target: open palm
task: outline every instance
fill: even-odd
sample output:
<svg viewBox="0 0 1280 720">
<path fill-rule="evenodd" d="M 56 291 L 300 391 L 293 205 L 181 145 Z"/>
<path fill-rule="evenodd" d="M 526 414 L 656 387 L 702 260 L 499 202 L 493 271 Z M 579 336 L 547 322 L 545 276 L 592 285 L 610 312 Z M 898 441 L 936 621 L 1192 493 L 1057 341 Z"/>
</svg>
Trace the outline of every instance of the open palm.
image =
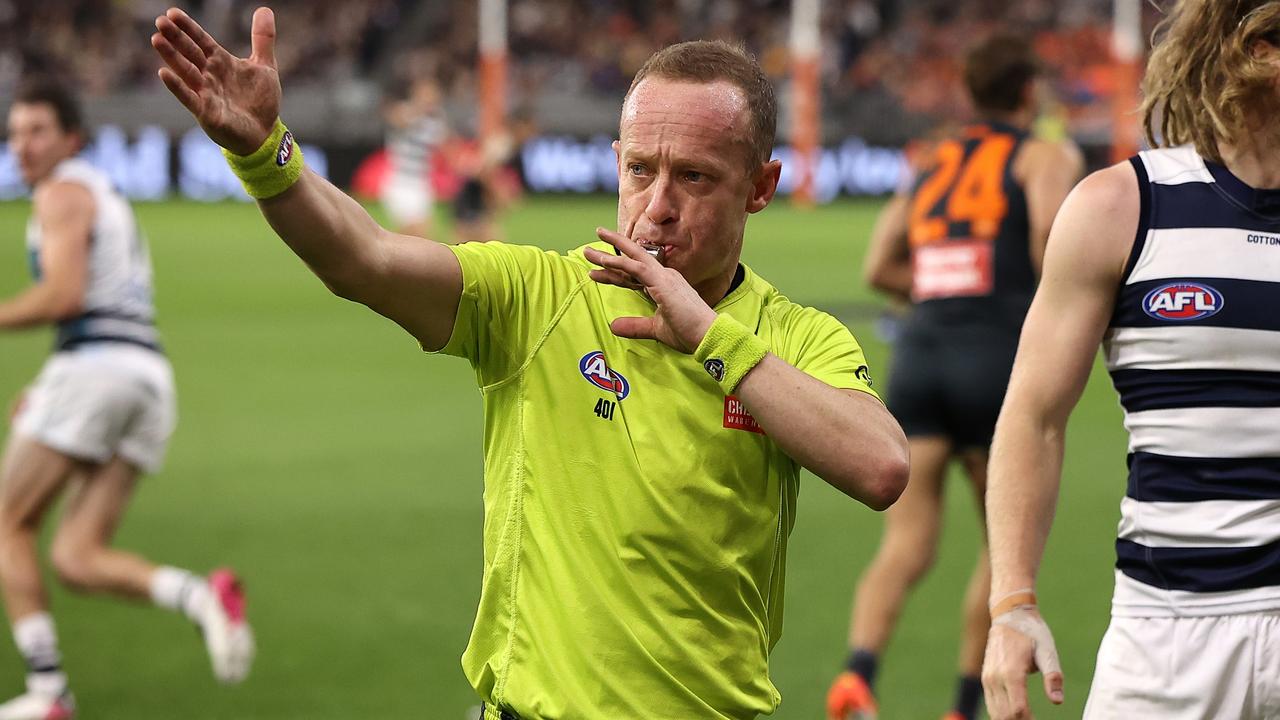
<svg viewBox="0 0 1280 720">
<path fill-rule="evenodd" d="M 246 59 L 234 56 L 219 44 L 194 20 L 180 9 L 172 8 L 155 20 L 158 32 L 152 35 L 151 42 L 166 64 L 159 69 L 159 76 L 170 91 L 193 115 L 201 127 L 215 143 L 236 154 L 247 155 L 256 151 L 269 135 L 278 116 L 282 91 L 274 57 L 275 21 L 271 10 L 261 6 L 254 13 L 252 25 L 251 56 Z"/>
</svg>

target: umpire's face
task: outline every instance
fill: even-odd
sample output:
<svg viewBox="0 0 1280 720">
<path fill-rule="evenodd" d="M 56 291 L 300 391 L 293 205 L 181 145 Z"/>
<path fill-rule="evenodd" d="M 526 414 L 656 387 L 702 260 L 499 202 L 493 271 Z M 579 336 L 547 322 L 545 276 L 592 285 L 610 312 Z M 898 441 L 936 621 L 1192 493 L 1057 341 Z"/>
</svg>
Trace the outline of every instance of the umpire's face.
<svg viewBox="0 0 1280 720">
<path fill-rule="evenodd" d="M 619 173 L 618 230 L 645 247 L 661 249 L 660 258 L 665 265 L 677 270 L 697 289 L 732 276 L 738 264 L 747 214 L 762 210 L 772 199 L 780 172 L 780 164 L 749 162 L 749 113 L 742 90 L 727 82 L 697 83 L 649 76 L 633 89 L 623 109 L 619 141 L 614 143 Z"/>
</svg>

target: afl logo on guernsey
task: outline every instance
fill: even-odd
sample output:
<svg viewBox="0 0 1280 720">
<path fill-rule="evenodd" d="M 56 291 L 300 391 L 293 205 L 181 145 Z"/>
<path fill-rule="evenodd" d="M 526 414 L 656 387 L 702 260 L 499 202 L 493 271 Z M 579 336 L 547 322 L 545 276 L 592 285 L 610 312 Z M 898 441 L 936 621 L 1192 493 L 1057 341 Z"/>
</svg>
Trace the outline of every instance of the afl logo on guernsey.
<svg viewBox="0 0 1280 720">
<path fill-rule="evenodd" d="M 286 131 L 283 136 L 278 147 L 276 155 L 276 161 L 277 165 L 282 167 L 286 165 L 292 157 L 294 150 L 294 141 L 291 131 Z"/>
<path fill-rule="evenodd" d="M 603 352 L 598 350 L 589 353 L 580 360 L 579 369 L 584 378 L 599 388 L 613 393 L 618 401 L 622 401 L 629 395 L 630 387 L 625 377 L 607 366 Z"/>
<path fill-rule="evenodd" d="M 1214 315 L 1222 309 L 1224 300 L 1222 294 L 1212 287 L 1199 282 L 1181 282 L 1161 286 L 1149 292 L 1143 299 L 1143 309 L 1149 316 L 1160 320 L 1177 321 L 1197 320 Z"/>
</svg>

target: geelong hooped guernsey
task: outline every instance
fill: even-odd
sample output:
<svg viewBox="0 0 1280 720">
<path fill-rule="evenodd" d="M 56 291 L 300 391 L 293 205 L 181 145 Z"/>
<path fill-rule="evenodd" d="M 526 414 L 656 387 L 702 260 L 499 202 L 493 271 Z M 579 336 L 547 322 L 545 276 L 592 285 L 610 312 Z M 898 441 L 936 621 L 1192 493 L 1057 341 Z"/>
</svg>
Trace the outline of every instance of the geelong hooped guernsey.
<svg viewBox="0 0 1280 720">
<path fill-rule="evenodd" d="M 392 173 L 396 178 L 415 179 L 425 179 L 430 171 L 431 155 L 442 142 L 447 134 L 447 127 L 443 118 L 435 114 L 429 114 L 416 118 L 403 128 L 390 128 L 387 145 Z"/>
<path fill-rule="evenodd" d="M 652 316 L 655 306 L 641 293 L 592 282 L 581 248 L 565 256 L 526 247 L 489 243 L 452 246 L 463 269 L 464 288 L 452 336 L 443 352 L 467 358 L 475 369 L 485 406 L 484 570 L 480 603 L 463 667 L 494 720 L 500 708 L 527 720 L 595 720 L 600 718 L 745 719 L 775 710 L 780 697 L 768 677 L 768 654 L 781 635 L 786 550 L 799 488 L 799 467 L 760 428 L 741 403 L 725 394 L 694 359 L 657 342 L 619 339 L 608 328 L 617 316 Z M 830 315 L 794 304 L 748 269 L 737 286 L 715 308 L 752 328 L 776 355 L 832 386 L 869 392 L 863 355 L 852 335 Z"/>
<path fill-rule="evenodd" d="M 1145 151 L 1131 161 L 1142 189 L 1140 226 L 1104 345 L 1107 365 L 1120 398 L 1130 436 L 1128 489 L 1121 507 L 1113 613 L 1120 616 L 1202 616 L 1280 610 L 1280 192 L 1253 190 L 1220 165 L 1206 163 L 1192 148 Z"/>
<path fill-rule="evenodd" d="M 127 200 L 115 190 L 106 176 L 82 159 L 68 159 L 59 164 L 52 173 L 52 181 L 77 183 L 89 189 L 94 201 L 94 219 L 89 247 L 88 273 L 81 315 L 57 323 L 55 350 L 66 350 L 92 342 L 123 342 L 159 350 L 159 337 L 154 325 L 152 271 L 148 247 Z M 28 223 L 26 241 L 31 273 L 35 280 L 39 281 L 42 228 L 33 216 Z"/>
</svg>

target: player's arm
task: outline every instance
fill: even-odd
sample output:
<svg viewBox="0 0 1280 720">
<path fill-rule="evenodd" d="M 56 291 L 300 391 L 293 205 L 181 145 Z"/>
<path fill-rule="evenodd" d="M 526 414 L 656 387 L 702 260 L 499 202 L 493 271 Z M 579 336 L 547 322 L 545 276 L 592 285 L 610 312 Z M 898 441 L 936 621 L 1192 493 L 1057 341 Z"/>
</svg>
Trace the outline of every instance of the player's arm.
<svg viewBox="0 0 1280 720">
<path fill-rule="evenodd" d="M 1033 267 L 1038 275 L 1042 270 L 1045 248 L 1054 219 L 1066 197 L 1082 176 L 1084 169 L 1083 157 L 1079 149 L 1070 140 L 1056 143 L 1038 140 L 1026 142 L 1021 159 L 1029 224 L 1029 247 Z"/>
<path fill-rule="evenodd" d="M 908 224 L 910 205 L 910 196 L 898 192 L 891 198 L 881 211 L 874 226 L 863 264 L 863 280 L 875 289 L 891 296 L 910 301 L 912 285 L 912 269 L 908 241 Z"/>
<path fill-rule="evenodd" d="M 899 425 L 877 399 L 859 391 L 838 389 L 807 374 L 767 351 L 736 386 L 735 393 L 762 427 L 791 458 L 841 491 L 879 511 L 891 505 L 905 488 L 908 472 L 907 442 Z M 621 252 L 620 256 L 589 248 L 584 252 L 588 260 L 603 267 L 590 275 L 598 282 L 643 288 L 658 307 L 652 317 L 624 317 L 613 320 L 610 330 L 620 337 L 657 340 L 682 352 L 695 353 L 718 317 L 678 271 L 663 266 L 630 238 L 598 227 L 597 235 Z"/>
<path fill-rule="evenodd" d="M 1087 178 L 1069 195 L 1056 220 L 1046 250 L 1043 275 L 1022 332 L 1009 387 L 996 428 L 989 469 L 986 509 L 992 573 L 991 598 L 994 605 L 1034 586 L 1057 502 L 1067 420 L 1086 384 L 1097 349 L 1111 317 L 1115 297 L 1137 227 L 1140 203 L 1135 173 L 1127 163 L 1103 170 Z M 1062 677 L 1049 640 L 1038 656 L 1029 627 L 1044 628 L 1034 605 L 1018 609 L 1023 626 L 992 625 L 983 672 L 989 711 L 994 720 L 1028 717 L 1026 676 L 1037 669 L 1045 671 L 1045 692 L 1056 702 L 1061 702 Z"/>
<path fill-rule="evenodd" d="M 94 217 L 94 200 L 88 189 L 78 183 L 54 182 L 40 188 L 34 200 L 35 218 L 41 229 L 40 280 L 10 300 L 0 303 L 0 328 L 13 329 L 54 323 L 80 314 L 83 305 L 87 280 L 89 247 Z"/>
<path fill-rule="evenodd" d="M 461 292 L 461 267 L 445 245 L 392 233 L 380 227 L 359 204 L 313 172 L 304 171 L 300 179 L 285 191 L 258 204 L 273 229 L 337 295 L 362 303 L 401 325 L 430 349 L 442 348 L 450 336 Z M 274 57 L 275 23 L 271 10 L 260 7 L 253 16 L 251 57 L 244 59 L 231 55 L 183 11 L 173 8 L 156 20 L 157 32 L 150 41 L 166 64 L 158 71 L 162 80 L 217 144 L 242 157 L 256 152 L 270 135 L 279 114 L 281 90 Z"/>
</svg>

